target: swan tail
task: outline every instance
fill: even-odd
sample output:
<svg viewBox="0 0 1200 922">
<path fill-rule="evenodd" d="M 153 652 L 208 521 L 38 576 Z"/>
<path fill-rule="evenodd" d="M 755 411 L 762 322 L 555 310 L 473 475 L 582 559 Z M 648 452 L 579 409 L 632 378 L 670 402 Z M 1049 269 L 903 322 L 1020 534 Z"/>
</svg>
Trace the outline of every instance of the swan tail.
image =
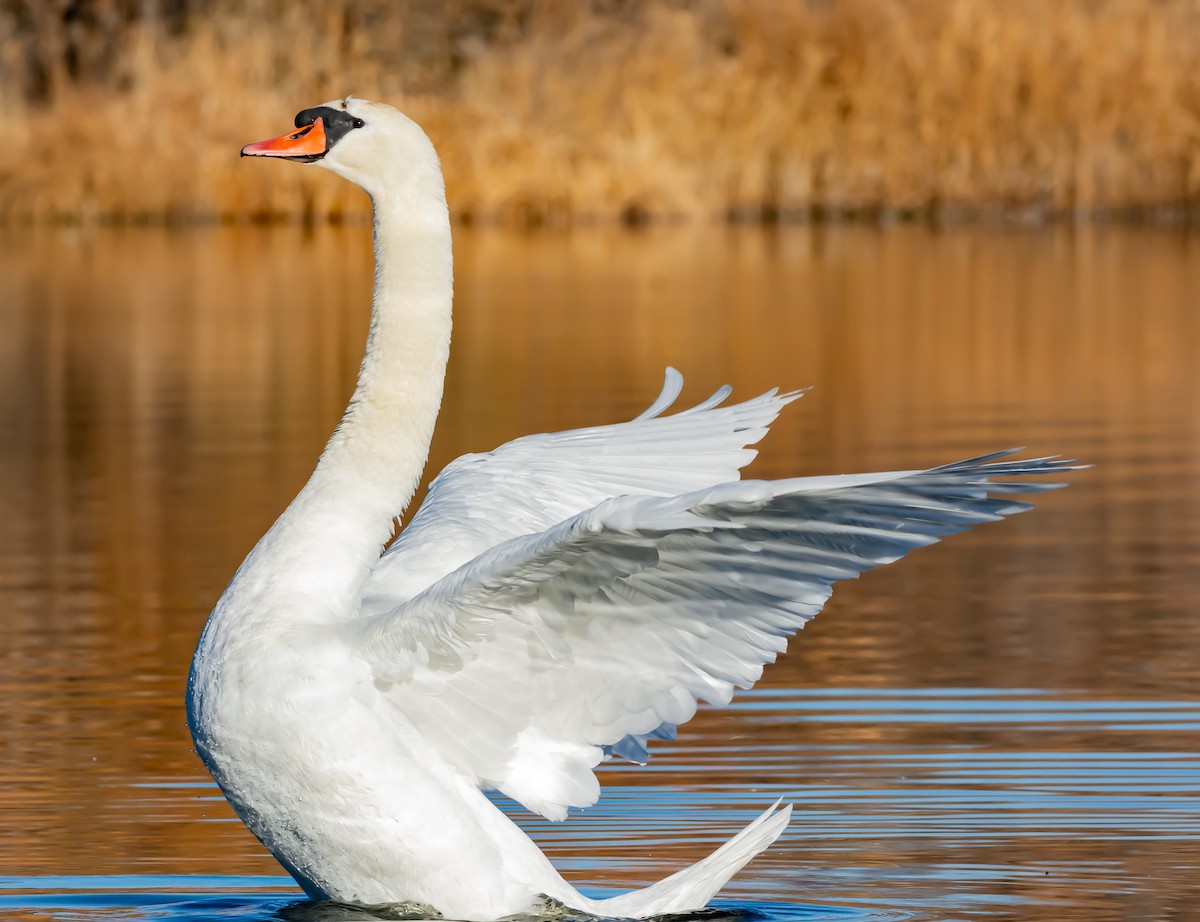
<svg viewBox="0 0 1200 922">
<path fill-rule="evenodd" d="M 592 911 L 609 918 L 639 919 L 666 914 L 686 913 L 702 909 L 732 877 L 780 836 L 790 821 L 793 806 L 777 802 L 726 843 L 702 860 L 644 889 L 597 901 Z"/>
</svg>

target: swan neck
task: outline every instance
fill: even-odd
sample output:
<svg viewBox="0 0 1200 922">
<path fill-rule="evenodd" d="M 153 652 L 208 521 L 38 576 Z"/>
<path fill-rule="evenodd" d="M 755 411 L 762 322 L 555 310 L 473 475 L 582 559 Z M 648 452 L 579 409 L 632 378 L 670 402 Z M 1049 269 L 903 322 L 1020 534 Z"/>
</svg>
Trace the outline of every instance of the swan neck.
<svg viewBox="0 0 1200 922">
<path fill-rule="evenodd" d="M 353 396 L 313 475 L 344 476 L 368 497 L 387 521 L 400 514 L 411 499 L 426 461 L 442 397 L 451 334 L 452 264 L 449 222 L 439 176 L 437 208 L 412 209 L 401 196 L 374 199 L 375 284 L 367 345 Z"/>
<path fill-rule="evenodd" d="M 442 396 L 451 333 L 452 261 L 449 220 L 439 171 L 421 186 L 408 177 L 392 195 L 374 196 L 375 286 L 367 345 L 353 396 L 306 486 L 248 557 L 218 608 L 235 608 L 245 617 L 283 622 L 340 620 L 356 614 L 365 582 L 393 532 L 396 521 L 411 499 L 426 461 Z"/>
</svg>

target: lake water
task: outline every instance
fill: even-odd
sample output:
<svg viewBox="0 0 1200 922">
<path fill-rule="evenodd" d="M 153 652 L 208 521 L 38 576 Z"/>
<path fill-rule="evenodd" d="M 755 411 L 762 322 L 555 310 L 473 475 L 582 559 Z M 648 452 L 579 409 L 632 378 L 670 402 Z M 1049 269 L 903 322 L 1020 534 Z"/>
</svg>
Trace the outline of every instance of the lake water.
<svg viewBox="0 0 1200 922">
<path fill-rule="evenodd" d="M 851 226 L 766 229 L 693 227 L 526 236 L 485 229 L 458 230 L 455 348 L 431 468 L 523 433 L 629 418 L 653 399 L 667 363 L 684 371 L 690 399 L 729 381 L 743 397 L 774 386 L 815 388 L 781 417 L 752 471 L 769 476 L 928 466 L 1016 444 L 1095 463 L 1032 513 L 956 537 L 844 586 L 758 687 L 725 712 L 704 711 L 647 765 L 604 768 L 602 802 L 563 826 L 516 815 L 571 879 L 597 891 L 643 885 L 704 854 L 779 796 L 797 805 L 791 829 L 729 886 L 718 905 L 781 920 L 1185 920 L 1200 914 L 1200 238 L 1162 228 L 872 228 Z M 207 612 L 240 560 L 304 481 L 351 388 L 367 323 L 371 257 L 365 228 L 0 232 L 0 918 L 26 920 L 247 920 L 321 917 L 234 817 L 190 751 L 181 696 L 191 651 Z"/>
</svg>

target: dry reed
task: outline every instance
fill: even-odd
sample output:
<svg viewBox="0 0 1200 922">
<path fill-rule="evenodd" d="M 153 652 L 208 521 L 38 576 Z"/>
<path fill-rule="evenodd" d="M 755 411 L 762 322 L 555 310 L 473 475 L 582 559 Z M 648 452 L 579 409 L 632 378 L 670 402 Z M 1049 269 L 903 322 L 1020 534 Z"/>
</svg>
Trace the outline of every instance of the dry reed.
<svg viewBox="0 0 1200 922">
<path fill-rule="evenodd" d="M 1006 209 L 1075 214 L 1196 206 L 1200 181 L 1200 0 L 731 0 L 690 3 L 553 3 L 548 0 L 460 2 L 435 15 L 428 5 L 315 0 L 287 5 L 212 0 L 206 13 L 175 22 L 133 17 L 121 26 L 115 51 L 95 55 L 102 77 L 44 80 L 42 99 L 19 82 L 10 42 L 0 41 L 0 90 L 7 102 L 0 162 L 0 213 L 11 218 L 332 217 L 363 214 L 366 199 L 331 177 L 316 183 L 298 168 L 237 161 L 240 144 L 285 130 L 296 109 L 347 93 L 393 101 L 424 124 L 442 153 L 453 207 L 463 216 L 533 222 L 664 215 L 769 217 L 857 211 L 937 212 Z"/>
</svg>

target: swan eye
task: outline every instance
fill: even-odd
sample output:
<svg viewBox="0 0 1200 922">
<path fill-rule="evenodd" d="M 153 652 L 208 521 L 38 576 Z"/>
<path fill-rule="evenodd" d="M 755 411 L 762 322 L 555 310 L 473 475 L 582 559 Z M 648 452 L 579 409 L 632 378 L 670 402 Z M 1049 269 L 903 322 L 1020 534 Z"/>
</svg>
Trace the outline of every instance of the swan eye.
<svg viewBox="0 0 1200 922">
<path fill-rule="evenodd" d="M 357 117 L 353 117 L 352 122 L 353 128 L 360 128 L 364 127 L 366 123 L 362 119 Z"/>
</svg>

